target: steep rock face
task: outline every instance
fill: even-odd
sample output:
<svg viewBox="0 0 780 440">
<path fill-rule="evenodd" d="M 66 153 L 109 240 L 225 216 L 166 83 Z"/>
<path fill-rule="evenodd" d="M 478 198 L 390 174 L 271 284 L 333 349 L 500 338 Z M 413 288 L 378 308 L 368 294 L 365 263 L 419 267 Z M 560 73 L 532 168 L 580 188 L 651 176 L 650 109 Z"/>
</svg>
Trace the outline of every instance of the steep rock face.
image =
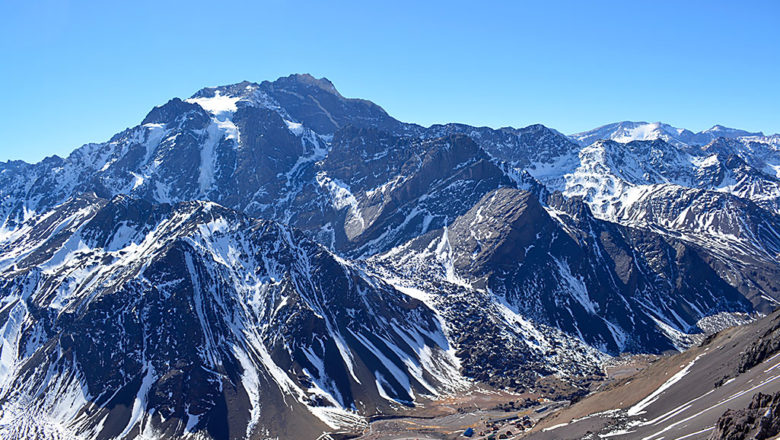
<svg viewBox="0 0 780 440">
<path fill-rule="evenodd" d="M 515 308 L 524 316 L 560 329 L 606 351 L 617 352 L 626 348 L 625 341 L 619 339 L 617 333 L 611 337 L 610 319 L 629 316 L 620 301 L 608 301 L 621 308 L 610 313 L 607 307 L 606 289 L 597 288 L 604 278 L 596 267 L 590 267 L 577 243 L 559 227 L 530 193 L 504 189 L 490 194 L 446 231 L 453 274 L 478 288 L 483 286 Z M 652 331 L 644 329 L 632 333 L 651 337 Z"/>
<path fill-rule="evenodd" d="M 738 140 L 719 138 L 702 148 L 703 151 L 718 153 L 726 156 L 733 155 L 739 156 L 743 160 L 752 167 L 768 175 L 780 178 L 780 135 L 776 135 L 770 136 L 746 137 Z"/>
<path fill-rule="evenodd" d="M 463 273 L 476 278 L 488 276 L 495 270 L 499 270 L 524 263 L 528 257 L 529 248 L 537 244 L 537 239 L 542 236 L 550 237 L 554 234 L 556 227 L 538 201 L 531 193 L 509 189 L 503 189 L 493 192 L 451 225 L 448 231 L 448 241 L 453 257 L 453 267 L 456 273 Z"/>
<path fill-rule="evenodd" d="M 580 215 L 569 207 L 569 212 L 551 211 L 558 221 L 553 220 L 534 197 L 519 191 L 504 189 L 493 193 L 451 226 L 448 234 L 455 272 L 478 286 L 482 277 L 491 291 L 522 310 L 524 315 L 558 327 L 608 351 L 664 349 L 666 337 L 658 337 L 654 329 L 658 320 L 683 332 L 690 332 L 698 319 L 718 311 L 745 310 L 751 308 L 735 290 L 713 273 L 691 249 L 679 244 L 675 246 L 652 234 L 618 228 L 593 219 L 586 207 L 580 207 Z M 666 256 L 667 261 L 658 261 L 658 254 Z M 666 284 L 658 283 L 666 277 Z"/>
<path fill-rule="evenodd" d="M 780 235 L 778 228 L 780 224 L 780 216 L 762 209 L 750 201 L 727 194 L 709 191 L 689 189 L 673 185 L 659 185 L 646 188 L 637 194 L 637 199 L 631 203 L 619 207 L 615 215 L 622 222 L 639 225 L 651 225 L 682 234 L 699 235 L 716 240 L 728 240 L 741 244 L 742 252 L 756 252 L 765 257 L 775 257 L 780 251 Z"/>
<path fill-rule="evenodd" d="M 666 236 L 674 238 L 702 251 L 701 253 L 711 266 L 726 280 L 766 313 L 773 308 L 773 298 L 780 289 L 777 281 L 778 267 L 780 220 L 775 213 L 762 209 L 751 201 L 723 193 L 690 189 L 673 185 L 659 185 L 645 188 L 638 192 L 635 200 L 617 210 L 615 217 L 619 222 L 636 228 L 655 231 Z"/>
<path fill-rule="evenodd" d="M 636 292 L 644 306 L 663 310 L 658 315 L 666 317 L 673 327 L 687 333 L 694 329 L 693 323 L 704 317 L 718 312 L 732 309 L 736 311 L 751 309 L 739 289 L 731 284 L 728 277 L 719 272 L 719 266 L 715 265 L 709 250 L 677 238 L 651 230 L 624 226 L 600 220 L 593 216 L 587 204 L 575 197 L 567 199 L 556 193 L 547 199 L 549 206 L 558 212 L 556 218 L 564 224 L 584 249 L 595 249 L 600 260 L 593 260 L 593 264 L 608 267 L 620 281 L 616 284 L 621 291 Z"/>
<path fill-rule="evenodd" d="M 206 435 L 214 439 L 275 436 L 286 438 L 315 437 L 324 431 L 360 426 L 363 417 L 465 385 L 439 321 L 425 305 L 349 265 L 305 238 L 304 234 L 272 222 L 255 220 L 216 205 L 202 202 L 156 205 L 120 196 L 109 202 L 87 195 L 64 204 L 44 218 L 34 218 L 24 225 L 30 229 L 1 243 L 25 251 L 2 261 L 2 349 L 0 368 L 0 397 L 3 403 L 3 428 L 9 435 L 28 426 L 32 417 L 39 428 L 92 438 L 134 438 L 144 435 L 159 437 Z"/>
<path fill-rule="evenodd" d="M 712 189 L 731 194 L 753 201 L 763 208 L 776 213 L 780 213 L 780 179 L 775 174 L 775 170 L 760 161 L 754 165 L 750 165 L 740 154 L 719 154 L 715 157 L 710 156 L 702 161 L 698 174 L 699 180 L 698 187 Z M 780 163 L 780 155 L 778 155 L 777 163 Z"/>
<path fill-rule="evenodd" d="M 775 303 L 767 298 L 774 298 L 780 287 L 776 282 L 778 270 L 777 259 L 777 213 L 774 209 L 777 200 L 777 183 L 775 178 L 748 164 L 742 155 L 717 151 L 698 152 L 678 149 L 661 140 L 648 141 L 634 141 L 624 144 L 611 141 L 600 141 L 580 150 L 577 168 L 568 170 L 564 168 L 542 180 L 550 190 L 560 189 L 565 197 L 581 197 L 589 206 L 596 217 L 638 229 L 659 233 L 697 249 L 710 266 L 764 312 L 771 310 Z"/>
<path fill-rule="evenodd" d="M 725 157 L 734 155 L 739 157 L 750 166 L 770 176 L 779 177 L 777 167 L 780 162 L 780 146 L 777 141 L 780 137 L 780 135 L 776 135 L 769 137 L 748 137 L 737 139 L 719 138 L 714 140 L 708 144 L 699 148 L 705 154 L 718 154 Z"/>
<path fill-rule="evenodd" d="M 345 130 L 334 137 L 332 149 L 319 168 L 318 182 L 328 190 L 335 206 L 344 210 L 346 216 L 342 226 L 346 243 L 337 247 L 352 253 L 371 255 L 391 248 L 431 229 L 440 227 L 464 212 L 487 192 L 499 187 L 514 184 L 470 138 L 457 135 L 425 141 L 396 137 L 371 129 L 358 130 Z"/>
<path fill-rule="evenodd" d="M 231 199 L 233 187 L 247 188 L 247 184 L 255 184 L 253 193 L 270 191 L 252 181 L 242 185 L 228 185 L 243 177 L 241 168 L 255 172 L 267 180 L 292 166 L 304 150 L 310 152 L 318 147 L 315 140 L 300 139 L 289 135 L 289 131 L 280 117 L 272 118 L 265 112 L 235 111 L 252 125 L 267 133 L 275 147 L 283 151 L 289 151 L 287 160 L 270 167 L 268 161 L 257 163 L 251 162 L 260 154 L 270 153 L 269 149 L 252 143 L 253 138 L 249 132 L 248 149 L 238 149 L 239 134 L 235 125 L 224 120 L 224 111 L 209 113 L 199 105 L 175 99 L 153 110 L 141 125 L 120 133 L 105 144 L 89 144 L 75 151 L 66 159 L 60 159 L 57 166 L 44 162 L 32 166 L 33 172 L 5 182 L 3 192 L 4 198 L 16 200 L 19 206 L 9 206 L 5 213 L 7 223 L 10 219 L 17 223 L 35 212 L 40 213 L 78 193 L 89 190 L 105 197 L 121 194 L 129 194 L 155 201 L 163 202 L 213 197 L 219 199 Z M 249 197 L 233 207 L 245 208 L 255 200 Z"/>
<path fill-rule="evenodd" d="M 285 77 L 273 82 L 264 81 L 259 88 L 271 96 L 294 118 L 315 131 L 322 134 L 333 134 L 340 128 L 351 125 L 363 128 L 376 128 L 386 131 L 406 131 L 404 125 L 390 116 L 378 105 L 368 100 L 344 98 L 336 89 L 330 81 L 324 78 L 318 79 L 306 74 Z"/>
<path fill-rule="evenodd" d="M 715 429 L 708 439 L 715 440 L 737 440 L 750 439 L 761 440 L 776 437 L 780 432 L 780 418 L 777 414 L 780 410 L 780 392 L 771 394 L 756 393 L 747 408 L 736 410 L 728 410 L 719 418 Z"/>
<path fill-rule="evenodd" d="M 298 122 L 265 90 L 270 87 L 245 82 L 229 86 L 202 90 L 186 101 L 174 99 L 150 112 L 140 125 L 123 131 L 104 144 L 88 144 L 76 150 L 65 159 L 54 157 L 35 165 L 5 166 L 0 181 L 5 228 L 13 227 L 34 213 L 40 213 L 81 192 L 92 191 L 104 197 L 127 194 L 157 202 L 172 202 L 196 199 L 207 199 L 257 215 L 276 218 L 289 216 L 289 203 L 303 187 L 299 174 L 308 164 L 324 157 L 327 143 L 324 139 Z"/>
<path fill-rule="evenodd" d="M 738 374 L 747 371 L 767 359 L 771 356 L 780 351 L 780 322 L 773 322 L 772 325 L 764 329 L 762 333 L 744 349 L 742 355 L 739 360 L 739 366 L 736 372 Z"/>
</svg>

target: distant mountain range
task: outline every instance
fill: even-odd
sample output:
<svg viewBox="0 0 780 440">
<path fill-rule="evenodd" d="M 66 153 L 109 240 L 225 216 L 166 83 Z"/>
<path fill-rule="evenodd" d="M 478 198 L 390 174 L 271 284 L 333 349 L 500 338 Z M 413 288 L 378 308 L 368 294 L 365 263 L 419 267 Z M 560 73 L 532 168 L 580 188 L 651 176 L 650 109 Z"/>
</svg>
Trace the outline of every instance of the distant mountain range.
<svg viewBox="0 0 780 440">
<path fill-rule="evenodd" d="M 581 145 L 586 146 L 598 140 L 613 140 L 619 142 L 628 142 L 638 140 L 663 140 L 676 146 L 700 146 L 705 145 L 719 138 L 735 139 L 744 138 L 750 138 L 751 140 L 777 143 L 780 139 L 779 135 L 766 136 L 761 132 L 754 133 L 743 130 L 725 127 L 721 125 L 716 125 L 709 129 L 696 133 L 683 128 L 677 128 L 665 123 L 658 122 L 654 123 L 624 121 L 605 125 L 585 132 L 573 134 L 570 137 Z"/>
<path fill-rule="evenodd" d="M 481 386 L 531 392 L 554 399 L 579 398 L 602 378 L 604 365 L 620 353 L 659 353 L 687 348 L 711 332 L 773 310 L 780 300 L 780 145 L 776 137 L 719 127 L 697 134 L 660 124 L 620 123 L 569 137 L 542 125 L 496 129 L 455 124 L 427 126 L 399 122 L 371 101 L 343 97 L 329 80 L 293 74 L 278 80 L 201 89 L 189 99 L 175 98 L 151 110 L 141 122 L 103 143 L 83 145 L 65 158 L 53 156 L 35 164 L 0 161 L 0 435 L 13 438 L 316 438 L 324 432 L 360 432 L 369 418 L 413 408 L 435 398 Z"/>
</svg>

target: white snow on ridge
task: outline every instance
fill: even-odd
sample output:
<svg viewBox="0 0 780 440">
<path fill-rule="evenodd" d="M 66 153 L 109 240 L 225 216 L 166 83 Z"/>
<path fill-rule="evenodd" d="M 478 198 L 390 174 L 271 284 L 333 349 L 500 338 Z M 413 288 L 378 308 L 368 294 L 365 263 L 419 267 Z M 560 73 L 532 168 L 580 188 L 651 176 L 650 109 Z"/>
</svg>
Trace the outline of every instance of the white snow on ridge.
<svg viewBox="0 0 780 440">
<path fill-rule="evenodd" d="M 612 137 L 613 140 L 624 143 L 636 140 L 653 140 L 658 138 L 662 135 L 661 124 L 659 123 L 653 123 L 651 124 L 645 124 L 621 131 L 616 136 Z"/>
<path fill-rule="evenodd" d="M 668 124 L 659 122 L 650 123 L 644 122 L 622 121 L 601 126 L 591 130 L 570 135 L 570 137 L 582 145 L 588 145 L 600 139 L 609 139 L 624 143 L 639 140 L 650 140 L 661 139 L 678 146 L 687 146 L 704 145 L 720 137 L 736 139 L 759 139 L 767 144 L 771 136 L 764 136 L 760 133 L 753 133 L 743 130 L 730 128 L 717 125 L 709 129 L 695 133 L 689 130 L 672 126 Z"/>
<path fill-rule="evenodd" d="M 199 105 L 205 110 L 212 114 L 212 124 L 206 129 L 205 138 L 201 146 L 201 155 L 200 172 L 198 180 L 201 195 L 205 195 L 213 186 L 215 170 L 217 165 L 216 148 L 224 140 L 232 140 L 235 147 L 240 147 L 240 131 L 232 120 L 233 115 L 237 110 L 237 102 L 246 101 L 253 105 L 254 103 L 241 96 L 232 96 L 222 95 L 220 90 L 216 90 L 213 97 L 206 97 L 190 98 L 185 101 Z"/>
<path fill-rule="evenodd" d="M 234 113 L 237 109 L 236 103 L 244 98 L 240 97 L 237 97 L 222 95 L 220 91 L 215 91 L 215 96 L 211 97 L 206 97 L 190 98 L 184 101 L 191 103 L 194 103 L 199 105 L 205 110 L 215 115 L 218 115 L 224 113 Z"/>
<path fill-rule="evenodd" d="M 562 180 L 565 174 L 578 167 L 580 163 L 580 161 L 577 153 L 570 153 L 556 157 L 553 161 L 548 163 L 542 162 L 537 162 L 530 164 L 526 171 L 533 177 L 543 183 L 550 186 L 560 186 Z"/>
<path fill-rule="evenodd" d="M 624 121 L 622 122 L 610 124 L 584 132 L 573 134 L 570 137 L 579 143 L 584 146 L 589 145 L 595 141 L 602 139 L 608 139 L 623 143 L 639 140 L 650 140 L 661 139 L 675 143 L 681 143 L 679 140 L 686 130 L 677 128 L 660 122 L 653 123 Z"/>
</svg>

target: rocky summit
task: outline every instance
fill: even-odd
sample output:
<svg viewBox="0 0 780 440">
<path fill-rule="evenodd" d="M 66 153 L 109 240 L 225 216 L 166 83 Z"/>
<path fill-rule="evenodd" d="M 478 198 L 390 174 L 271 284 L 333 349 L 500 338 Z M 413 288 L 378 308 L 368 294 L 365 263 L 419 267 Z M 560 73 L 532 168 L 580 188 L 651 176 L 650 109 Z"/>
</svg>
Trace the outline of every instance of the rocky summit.
<svg viewBox="0 0 780 440">
<path fill-rule="evenodd" d="M 372 420 L 411 414 L 437 400 L 481 390 L 531 395 L 554 402 L 576 402 L 599 388 L 617 359 L 633 355 L 661 356 L 705 343 L 719 330 L 758 319 L 780 305 L 780 144 L 777 137 L 718 126 L 698 134 L 664 124 L 624 122 L 569 136 L 544 126 L 491 128 L 452 123 L 427 127 L 398 121 L 371 101 L 343 97 L 331 81 L 302 74 L 259 83 L 247 82 L 200 90 L 187 99 L 175 98 L 153 109 L 136 125 L 101 143 L 83 145 L 64 158 L 53 156 L 36 163 L 0 162 L 0 437 L 19 439 L 245 439 L 301 439 L 360 435 Z M 760 395 L 746 409 L 726 413 L 717 423 L 717 433 L 776 433 L 776 425 L 760 418 L 777 408 L 777 396 Z M 733 377 L 769 360 L 780 347 L 770 331 L 740 356 L 745 364 Z"/>
</svg>

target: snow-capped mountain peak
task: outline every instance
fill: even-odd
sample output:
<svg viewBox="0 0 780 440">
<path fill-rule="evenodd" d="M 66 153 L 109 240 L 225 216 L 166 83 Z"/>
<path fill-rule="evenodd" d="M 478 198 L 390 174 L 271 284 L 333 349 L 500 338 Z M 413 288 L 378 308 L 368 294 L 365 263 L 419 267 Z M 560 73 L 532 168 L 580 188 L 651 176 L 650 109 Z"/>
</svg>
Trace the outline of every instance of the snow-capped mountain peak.
<svg viewBox="0 0 780 440">
<path fill-rule="evenodd" d="M 581 145 L 586 146 L 600 139 L 609 139 L 624 143 L 636 140 L 648 140 L 661 139 L 677 146 L 699 146 L 704 145 L 720 137 L 733 138 L 752 136 L 764 137 L 762 132 L 753 133 L 743 130 L 730 128 L 720 125 L 716 125 L 709 129 L 696 133 L 684 128 L 678 128 L 668 124 L 660 122 L 649 123 L 644 122 L 623 121 L 606 125 L 584 132 L 572 134 L 571 138 Z"/>
<path fill-rule="evenodd" d="M 763 132 L 758 132 L 752 133 L 744 130 L 726 127 L 722 125 L 717 124 L 708 129 L 701 132 L 707 134 L 712 134 L 718 137 L 735 138 L 739 137 L 752 136 L 764 136 Z"/>
</svg>

